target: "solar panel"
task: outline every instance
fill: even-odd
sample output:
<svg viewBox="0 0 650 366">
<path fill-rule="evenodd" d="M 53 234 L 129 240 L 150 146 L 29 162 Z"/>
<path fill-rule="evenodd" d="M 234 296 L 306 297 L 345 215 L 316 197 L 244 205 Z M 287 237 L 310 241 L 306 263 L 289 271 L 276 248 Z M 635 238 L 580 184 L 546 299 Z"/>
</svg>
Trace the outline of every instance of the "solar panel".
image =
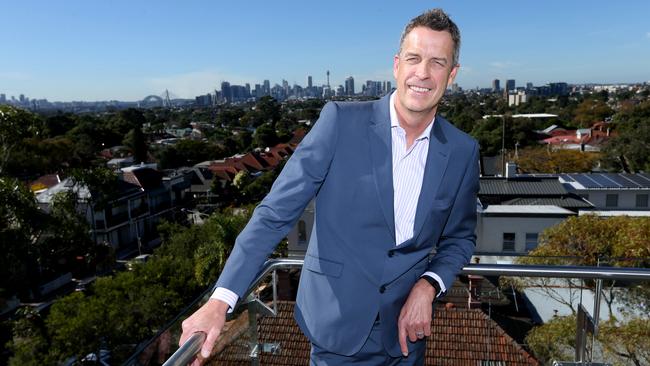
<svg viewBox="0 0 650 366">
<path fill-rule="evenodd" d="M 577 174 L 572 176 L 576 182 L 580 183 L 581 184 L 586 188 L 602 188 L 602 186 L 591 178 L 590 179 L 590 175 L 584 174 Z"/>
<path fill-rule="evenodd" d="M 606 175 L 604 174 L 592 174 L 590 177 L 604 188 L 619 188 L 622 186 L 621 185 L 615 182 Z"/>
<path fill-rule="evenodd" d="M 647 173 L 636 173 L 646 179 L 650 182 L 650 175 Z"/>
<path fill-rule="evenodd" d="M 642 176 L 638 174 L 623 174 L 626 178 L 631 180 L 636 183 L 640 186 L 644 188 L 650 188 L 650 179 L 647 179 Z"/>
<path fill-rule="evenodd" d="M 611 174 L 607 174 L 607 177 L 613 180 L 625 188 L 640 188 L 639 184 L 635 183 L 635 182 L 628 179 L 622 174 L 610 173 Z"/>
<path fill-rule="evenodd" d="M 575 182 L 575 180 L 568 174 L 560 174 L 560 177 L 566 182 Z"/>
</svg>

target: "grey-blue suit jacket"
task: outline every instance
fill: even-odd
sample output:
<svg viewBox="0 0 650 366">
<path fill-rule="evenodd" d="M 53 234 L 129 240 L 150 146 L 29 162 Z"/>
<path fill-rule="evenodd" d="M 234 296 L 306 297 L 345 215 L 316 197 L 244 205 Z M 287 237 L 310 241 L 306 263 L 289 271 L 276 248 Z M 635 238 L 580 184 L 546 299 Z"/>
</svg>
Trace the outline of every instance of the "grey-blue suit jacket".
<svg viewBox="0 0 650 366">
<path fill-rule="evenodd" d="M 457 273 L 470 259 L 475 246 L 476 196 L 478 189 L 478 146 L 475 140 L 457 129 L 442 117 L 436 117 L 431 133 L 427 161 L 415 219 L 413 238 L 397 246 L 395 242 L 394 213 L 389 95 L 377 101 L 348 103 L 331 102 L 325 105 L 319 119 L 288 161 L 269 193 L 256 209 L 250 221 L 240 234 L 217 284 L 242 296 L 269 255 L 295 224 L 309 201 L 315 197 L 315 220 L 301 276 L 295 312 L 296 321 L 307 337 L 321 348 L 343 355 L 352 355 L 362 347 L 378 314 L 382 320 L 383 342 L 391 356 L 400 357 L 397 332 L 397 318 L 412 287 L 424 271 L 432 271 L 439 275 L 447 288 L 451 287 Z M 437 254 L 429 256 L 434 248 Z"/>
</svg>

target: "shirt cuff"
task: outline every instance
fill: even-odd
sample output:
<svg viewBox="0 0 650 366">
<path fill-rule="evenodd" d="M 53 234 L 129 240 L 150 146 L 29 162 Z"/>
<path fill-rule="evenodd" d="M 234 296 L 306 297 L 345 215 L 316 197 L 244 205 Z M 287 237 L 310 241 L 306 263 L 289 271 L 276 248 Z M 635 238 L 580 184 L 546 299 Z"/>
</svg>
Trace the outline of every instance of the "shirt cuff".
<svg viewBox="0 0 650 366">
<path fill-rule="evenodd" d="M 228 289 L 223 287 L 217 287 L 214 291 L 210 298 L 213 299 L 220 300 L 224 302 L 229 305 L 228 313 L 232 313 L 235 307 L 239 297 L 235 293 Z"/>
<path fill-rule="evenodd" d="M 446 293 L 446 288 L 442 280 L 436 273 L 430 271 L 426 271 L 422 276 L 427 276 L 432 278 L 439 284 L 440 288 L 441 291 L 437 294 L 436 293 L 436 298 L 440 297 Z"/>
</svg>

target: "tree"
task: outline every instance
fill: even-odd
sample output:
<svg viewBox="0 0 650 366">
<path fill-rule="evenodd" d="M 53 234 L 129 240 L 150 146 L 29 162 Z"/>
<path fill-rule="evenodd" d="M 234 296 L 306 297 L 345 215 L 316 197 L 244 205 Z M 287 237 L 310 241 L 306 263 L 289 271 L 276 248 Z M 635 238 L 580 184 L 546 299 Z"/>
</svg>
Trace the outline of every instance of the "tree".
<svg viewBox="0 0 650 366">
<path fill-rule="evenodd" d="M 125 137 L 123 141 L 124 145 L 128 146 L 133 152 L 134 156 L 134 163 L 146 162 L 148 149 L 145 137 L 140 126 L 137 126 L 128 132 Z"/>
<path fill-rule="evenodd" d="M 274 127 L 270 123 L 265 123 L 258 127 L 257 127 L 253 136 L 253 145 L 256 147 L 264 149 L 265 148 L 274 146 L 280 141 Z"/>
<path fill-rule="evenodd" d="M 39 271 L 37 265 L 39 251 L 37 245 L 39 240 L 46 228 L 47 216 L 38 209 L 34 196 L 23 184 L 13 178 L 0 176 L 0 250 L 3 254 L 0 258 L 0 297 L 8 297 L 19 292 L 26 296 L 29 289 L 36 285 Z"/>
<path fill-rule="evenodd" d="M 533 328 L 526 337 L 526 343 L 536 358 L 544 364 L 549 364 L 555 360 L 564 361 L 574 359 L 576 318 L 575 316 L 567 316 L 563 317 L 555 317 L 544 325 Z"/>
<path fill-rule="evenodd" d="M 574 112 L 574 122 L 580 127 L 584 128 L 589 127 L 596 122 L 603 121 L 607 118 L 612 116 L 613 110 L 604 101 L 592 98 L 588 98 L 578 105 Z"/>
<path fill-rule="evenodd" d="M 36 116 L 30 112 L 12 106 L 4 105 L 0 105 L 0 175 L 2 175 L 5 167 L 9 160 L 13 149 L 21 143 L 24 138 L 38 134 L 40 125 Z"/>
<path fill-rule="evenodd" d="M 160 164 L 161 168 L 165 169 L 191 166 L 200 162 L 217 159 L 223 157 L 223 151 L 219 146 L 203 141 L 184 139 L 172 146 L 164 147 L 156 152 L 155 154 Z"/>
<path fill-rule="evenodd" d="M 619 170 L 623 169 L 631 172 L 646 171 L 650 171 L 650 141 L 650 101 L 646 101 L 638 105 L 623 109 L 614 116 L 614 120 L 617 134 L 610 141 L 605 147 L 604 151 L 607 165 L 613 169 Z"/>
<path fill-rule="evenodd" d="M 516 160 L 518 166 L 523 172 L 530 173 L 571 173 L 590 172 L 595 166 L 600 157 L 600 154 L 570 150 L 558 149 L 560 150 L 551 150 L 546 147 L 532 147 L 519 150 L 519 156 Z"/>
<path fill-rule="evenodd" d="M 259 124 L 252 127 L 256 127 L 263 123 L 270 122 L 272 126 L 275 126 L 275 123 L 279 121 L 282 114 L 281 109 L 281 105 L 272 97 L 268 96 L 264 96 L 256 103 L 255 109 L 261 118 L 257 120 Z"/>
<path fill-rule="evenodd" d="M 523 257 L 516 262 L 523 264 L 582 265 L 589 266 L 606 265 L 617 266 L 650 267 L 650 218 L 632 218 L 623 216 L 604 219 L 590 215 L 572 217 L 545 231 L 540 238 L 540 245 L 530 253 L 530 257 Z M 650 345 L 646 342 L 634 341 L 645 337 L 650 326 L 650 320 L 635 314 L 646 314 L 650 303 L 650 284 L 644 283 L 633 287 L 620 285 L 613 281 L 603 281 L 602 298 L 606 301 L 609 318 L 603 325 L 598 337 L 600 347 L 616 362 L 630 361 L 638 365 L 645 364 L 650 361 Z M 565 350 L 575 348 L 572 339 L 567 337 L 567 332 L 575 334 L 575 317 L 576 311 L 573 297 L 581 289 L 595 291 L 594 281 L 579 281 L 572 279 L 527 279 L 518 283 L 519 287 L 539 288 L 549 297 L 567 306 L 575 316 L 561 317 L 534 329 L 527 338 L 527 342 L 537 357 L 543 360 L 566 358 Z M 618 320 L 614 314 L 613 304 L 618 300 L 623 306 L 624 318 Z M 568 291 L 569 295 L 558 290 L 562 288 Z"/>
<path fill-rule="evenodd" d="M 499 154 L 501 149 L 502 133 L 502 120 L 499 118 L 488 118 L 488 119 L 481 121 L 475 125 L 471 132 L 471 135 L 478 140 L 482 155 L 487 156 L 493 156 Z M 507 138 L 506 141 L 510 141 Z"/>
<path fill-rule="evenodd" d="M 43 364 L 51 364 L 55 362 L 47 357 L 49 342 L 48 343 L 46 328 L 43 320 L 37 311 L 27 307 L 19 309 L 16 313 L 16 319 L 12 325 L 12 338 L 7 347 L 14 355 L 8 363 L 9 366 L 39 366 Z"/>
</svg>

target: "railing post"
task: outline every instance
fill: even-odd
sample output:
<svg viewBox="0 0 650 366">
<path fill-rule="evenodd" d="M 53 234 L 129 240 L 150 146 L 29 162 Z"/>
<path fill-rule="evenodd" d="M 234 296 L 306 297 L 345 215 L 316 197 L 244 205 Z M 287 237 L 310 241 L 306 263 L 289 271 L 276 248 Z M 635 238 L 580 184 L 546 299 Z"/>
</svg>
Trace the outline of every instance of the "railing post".
<svg viewBox="0 0 650 366">
<path fill-rule="evenodd" d="M 250 352 L 251 366 L 259 366 L 259 346 L 257 324 L 258 307 L 253 295 L 249 294 L 247 300 L 248 315 L 249 325 L 249 344 Z"/>
<path fill-rule="evenodd" d="M 272 275 L 272 280 L 273 300 L 273 309 L 275 314 L 277 314 L 278 310 L 277 305 L 277 270 L 273 270 Z"/>
</svg>

